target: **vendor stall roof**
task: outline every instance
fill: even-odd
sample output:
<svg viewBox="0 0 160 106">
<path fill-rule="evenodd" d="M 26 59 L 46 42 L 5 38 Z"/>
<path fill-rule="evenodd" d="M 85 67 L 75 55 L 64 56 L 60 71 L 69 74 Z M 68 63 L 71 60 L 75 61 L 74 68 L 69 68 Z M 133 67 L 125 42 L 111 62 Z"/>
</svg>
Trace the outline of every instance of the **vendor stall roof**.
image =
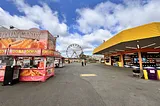
<svg viewBox="0 0 160 106">
<path fill-rule="evenodd" d="M 112 37 L 112 38 L 103 43 L 98 47 L 94 49 L 93 54 L 102 54 L 107 52 L 111 52 L 122 51 L 129 49 L 145 48 L 150 47 L 157 48 L 159 47 L 160 49 L 160 44 L 158 39 L 160 39 L 160 22 L 153 22 L 155 23 L 151 23 L 140 26 L 133 28 L 125 30 Z"/>
</svg>

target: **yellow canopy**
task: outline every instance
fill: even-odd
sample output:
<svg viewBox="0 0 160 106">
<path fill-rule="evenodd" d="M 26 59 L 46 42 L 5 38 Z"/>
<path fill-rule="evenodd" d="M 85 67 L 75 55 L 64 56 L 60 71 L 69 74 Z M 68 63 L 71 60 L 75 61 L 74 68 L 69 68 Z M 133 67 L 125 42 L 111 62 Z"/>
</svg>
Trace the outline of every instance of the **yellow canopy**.
<svg viewBox="0 0 160 106">
<path fill-rule="evenodd" d="M 119 33 L 108 40 L 100 45 L 100 46 L 94 49 L 93 54 L 99 53 L 100 52 L 111 47 L 119 44 L 120 43 L 132 41 L 144 39 L 155 37 L 156 37 L 160 36 L 160 22 L 155 22 L 153 23 L 147 24 L 133 28 L 125 30 Z"/>
</svg>

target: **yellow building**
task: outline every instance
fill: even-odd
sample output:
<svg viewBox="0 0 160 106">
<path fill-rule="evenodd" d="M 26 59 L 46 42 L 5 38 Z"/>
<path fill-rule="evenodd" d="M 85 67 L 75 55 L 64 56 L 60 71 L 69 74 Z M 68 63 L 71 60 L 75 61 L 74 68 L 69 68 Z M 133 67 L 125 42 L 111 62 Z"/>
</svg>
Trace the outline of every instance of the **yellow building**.
<svg viewBox="0 0 160 106">
<path fill-rule="evenodd" d="M 96 48 L 94 49 L 93 54 L 103 54 L 105 57 L 105 64 L 110 65 L 114 65 L 122 67 L 126 66 L 127 67 L 135 66 L 140 67 L 141 71 L 143 68 L 144 67 L 159 67 L 160 65 L 160 22 L 153 22 L 155 23 L 151 23 L 140 26 L 133 28 L 125 30 L 117 34 L 110 39 L 106 41 Z"/>
</svg>

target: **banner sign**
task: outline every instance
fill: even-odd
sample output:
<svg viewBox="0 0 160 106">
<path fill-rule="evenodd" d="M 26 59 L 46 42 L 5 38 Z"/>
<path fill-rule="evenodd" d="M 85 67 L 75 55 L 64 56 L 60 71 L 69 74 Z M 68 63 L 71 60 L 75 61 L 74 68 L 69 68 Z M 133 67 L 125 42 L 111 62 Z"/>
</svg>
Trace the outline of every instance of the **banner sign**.
<svg viewBox="0 0 160 106">
<path fill-rule="evenodd" d="M 32 31 L 34 30 L 8 30 L 6 31 L 0 31 L 0 49 L 10 48 L 17 49 L 25 49 L 23 48 L 28 49 L 51 49 L 55 50 L 56 44 L 56 37 L 52 36 L 48 31 L 44 30 Z"/>
<path fill-rule="evenodd" d="M 27 50 L 17 49 L 10 49 L 9 53 L 7 54 L 12 55 L 25 55 L 23 56 L 27 55 L 31 55 L 36 56 L 37 55 L 41 55 L 41 50 L 39 49 L 40 50 L 32 49 Z"/>
<path fill-rule="evenodd" d="M 20 38 L 31 39 L 35 39 L 40 40 L 41 32 L 40 31 L 36 31 L 22 30 L 15 30 L 11 31 L 1 31 L 0 34 L 0 38 Z"/>
<path fill-rule="evenodd" d="M 6 55 L 6 49 L 0 49 L 0 55 Z"/>
<path fill-rule="evenodd" d="M 54 55 L 54 51 L 52 50 L 42 50 L 42 55 Z"/>
<path fill-rule="evenodd" d="M 61 56 L 60 52 L 54 51 L 55 50 L 43 49 L 15 49 L 9 48 L 11 49 L 6 50 L 8 49 L 0 49 L 0 55 L 8 55 L 23 56 L 50 56 L 61 57 Z"/>
</svg>

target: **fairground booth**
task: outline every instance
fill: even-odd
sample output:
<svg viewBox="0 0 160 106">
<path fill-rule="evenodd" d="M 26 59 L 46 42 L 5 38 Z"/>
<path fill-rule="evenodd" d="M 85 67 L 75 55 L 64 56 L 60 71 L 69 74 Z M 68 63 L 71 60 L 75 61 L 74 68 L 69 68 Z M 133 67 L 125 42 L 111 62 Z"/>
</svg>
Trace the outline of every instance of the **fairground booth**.
<svg viewBox="0 0 160 106">
<path fill-rule="evenodd" d="M 3 81 L 4 79 L 6 68 L 6 66 L 20 66 L 20 81 L 44 81 L 49 78 L 49 77 L 54 76 L 54 58 L 56 57 L 60 57 L 58 52 L 55 51 L 56 38 L 51 35 L 47 30 L 41 30 L 37 29 L 33 28 L 35 29 L 25 30 L 4 30 L 0 31 L 0 81 Z M 14 72 L 13 78 L 17 76 L 17 72 Z"/>
<path fill-rule="evenodd" d="M 64 67 L 65 61 L 65 59 L 62 55 L 61 57 L 61 53 L 57 51 L 57 53 L 56 51 L 54 58 L 55 56 L 54 61 L 54 67 L 59 68 L 57 67 L 61 68 Z"/>
<path fill-rule="evenodd" d="M 105 57 L 105 64 L 110 65 L 122 67 L 140 68 L 138 69 L 143 70 L 150 68 L 152 70 L 152 74 L 158 72 L 154 70 L 159 70 L 160 66 L 160 22 L 155 22 L 153 23 L 152 23 L 144 25 L 129 29 L 123 31 L 119 33 L 103 43 L 98 47 L 94 49 L 93 54 L 103 54 Z"/>
</svg>

